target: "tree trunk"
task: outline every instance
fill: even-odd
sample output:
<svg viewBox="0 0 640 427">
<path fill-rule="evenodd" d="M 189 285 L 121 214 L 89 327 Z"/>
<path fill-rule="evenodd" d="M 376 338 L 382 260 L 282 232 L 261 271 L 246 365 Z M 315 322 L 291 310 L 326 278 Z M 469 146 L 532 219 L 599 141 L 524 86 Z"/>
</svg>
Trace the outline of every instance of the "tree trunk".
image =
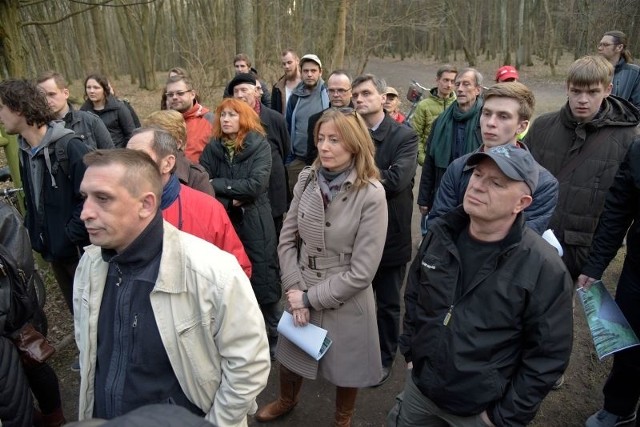
<svg viewBox="0 0 640 427">
<path fill-rule="evenodd" d="M 255 23 L 253 9 L 253 0 L 238 0 L 235 2 L 236 44 L 236 53 L 246 53 L 250 58 L 255 59 L 255 47 L 254 43 L 255 39 Z"/>
<path fill-rule="evenodd" d="M 0 27 L 0 46 L 4 46 L 4 52 L 8 76 L 17 78 L 26 76 L 26 70 L 27 54 L 20 26 L 19 25 L 22 20 L 20 16 L 19 6 L 19 0 L 6 0 L 0 2 L 0 21 L 2 24 Z"/>
<path fill-rule="evenodd" d="M 335 34 L 332 62 L 332 69 L 344 68 L 344 58 L 346 38 L 346 28 L 347 16 L 349 5 L 349 0 L 339 0 L 337 15 L 337 30 Z"/>
<path fill-rule="evenodd" d="M 555 41 L 555 34 L 554 27 L 550 10 L 548 0 L 542 0 L 546 19 L 546 30 L 548 34 L 548 44 L 546 48 L 545 60 L 548 61 L 550 68 L 552 76 L 556 76 L 555 63 L 555 59 L 553 56 L 553 52 Z"/>
</svg>

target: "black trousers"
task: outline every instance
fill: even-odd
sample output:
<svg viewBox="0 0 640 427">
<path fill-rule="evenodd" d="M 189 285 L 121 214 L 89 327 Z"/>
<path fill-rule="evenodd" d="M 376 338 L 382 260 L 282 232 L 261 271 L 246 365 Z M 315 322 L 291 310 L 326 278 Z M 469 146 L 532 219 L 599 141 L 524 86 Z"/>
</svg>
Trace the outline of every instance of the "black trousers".
<svg viewBox="0 0 640 427">
<path fill-rule="evenodd" d="M 640 346 L 635 346 L 614 354 L 612 369 L 603 389 L 605 399 L 604 408 L 611 413 L 621 416 L 629 415 L 636 410 L 636 406 L 640 397 Z M 626 258 L 624 264 L 617 287 L 615 300 L 624 315 L 637 336 L 640 336 L 640 266 L 634 265 L 638 263 Z"/>
<path fill-rule="evenodd" d="M 377 271 L 372 283 L 375 294 L 377 307 L 377 322 L 381 353 L 382 365 L 385 367 L 390 367 L 394 360 L 397 351 L 398 345 L 400 322 L 400 311 L 401 291 L 406 269 L 406 263 L 398 266 L 380 266 Z"/>
</svg>

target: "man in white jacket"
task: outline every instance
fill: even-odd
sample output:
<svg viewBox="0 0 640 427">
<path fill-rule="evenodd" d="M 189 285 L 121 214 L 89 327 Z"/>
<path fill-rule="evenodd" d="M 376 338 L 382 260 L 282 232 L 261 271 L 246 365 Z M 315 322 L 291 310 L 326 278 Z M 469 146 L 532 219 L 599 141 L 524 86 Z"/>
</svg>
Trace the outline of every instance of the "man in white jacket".
<svg viewBox="0 0 640 427">
<path fill-rule="evenodd" d="M 234 257 L 209 243 L 180 231 L 162 220 L 160 209 L 162 182 L 157 166 L 147 154 L 133 150 L 96 150 L 85 157 L 87 171 L 80 187 L 85 200 L 81 215 L 93 245 L 87 247 L 76 273 L 74 285 L 75 335 L 80 354 L 81 378 L 79 406 L 79 418 L 113 418 L 150 403 L 169 403 L 182 406 L 219 426 L 247 426 L 246 414 L 256 410 L 255 399 L 266 385 L 270 367 L 269 352 L 263 319 L 249 281 Z"/>
</svg>

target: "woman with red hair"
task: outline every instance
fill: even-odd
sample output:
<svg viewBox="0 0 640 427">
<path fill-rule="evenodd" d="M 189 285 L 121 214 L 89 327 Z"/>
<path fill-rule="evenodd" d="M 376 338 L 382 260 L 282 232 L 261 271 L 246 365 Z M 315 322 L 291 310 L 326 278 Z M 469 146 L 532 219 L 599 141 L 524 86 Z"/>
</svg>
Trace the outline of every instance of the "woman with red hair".
<svg viewBox="0 0 640 427">
<path fill-rule="evenodd" d="M 277 326 L 281 313 L 279 306 L 281 291 L 277 254 L 277 240 L 267 192 L 271 168 L 271 147 L 265 136 L 258 114 L 243 101 L 227 98 L 216 109 L 211 141 L 204 149 L 199 161 L 208 173 L 217 198 L 226 208 L 230 218 L 252 264 L 252 272 L 251 283 L 265 320 L 272 356 L 277 340 Z"/>
</svg>

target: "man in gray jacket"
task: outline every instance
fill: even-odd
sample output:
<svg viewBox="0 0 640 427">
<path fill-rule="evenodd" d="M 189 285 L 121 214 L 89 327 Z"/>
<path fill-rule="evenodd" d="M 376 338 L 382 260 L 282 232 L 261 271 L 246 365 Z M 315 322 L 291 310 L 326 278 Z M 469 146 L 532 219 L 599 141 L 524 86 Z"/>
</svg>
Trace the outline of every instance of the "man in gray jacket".
<svg viewBox="0 0 640 427">
<path fill-rule="evenodd" d="M 329 98 L 326 87 L 322 78 L 322 65 L 320 59 L 315 54 L 306 54 L 300 60 L 300 67 L 302 80 L 294 90 L 288 102 L 285 117 L 287 125 L 291 138 L 291 151 L 285 162 L 288 173 L 289 190 L 292 191 L 297 181 L 300 171 L 306 166 L 307 152 L 307 141 L 308 135 L 307 128 L 310 116 L 329 107 Z"/>
</svg>

